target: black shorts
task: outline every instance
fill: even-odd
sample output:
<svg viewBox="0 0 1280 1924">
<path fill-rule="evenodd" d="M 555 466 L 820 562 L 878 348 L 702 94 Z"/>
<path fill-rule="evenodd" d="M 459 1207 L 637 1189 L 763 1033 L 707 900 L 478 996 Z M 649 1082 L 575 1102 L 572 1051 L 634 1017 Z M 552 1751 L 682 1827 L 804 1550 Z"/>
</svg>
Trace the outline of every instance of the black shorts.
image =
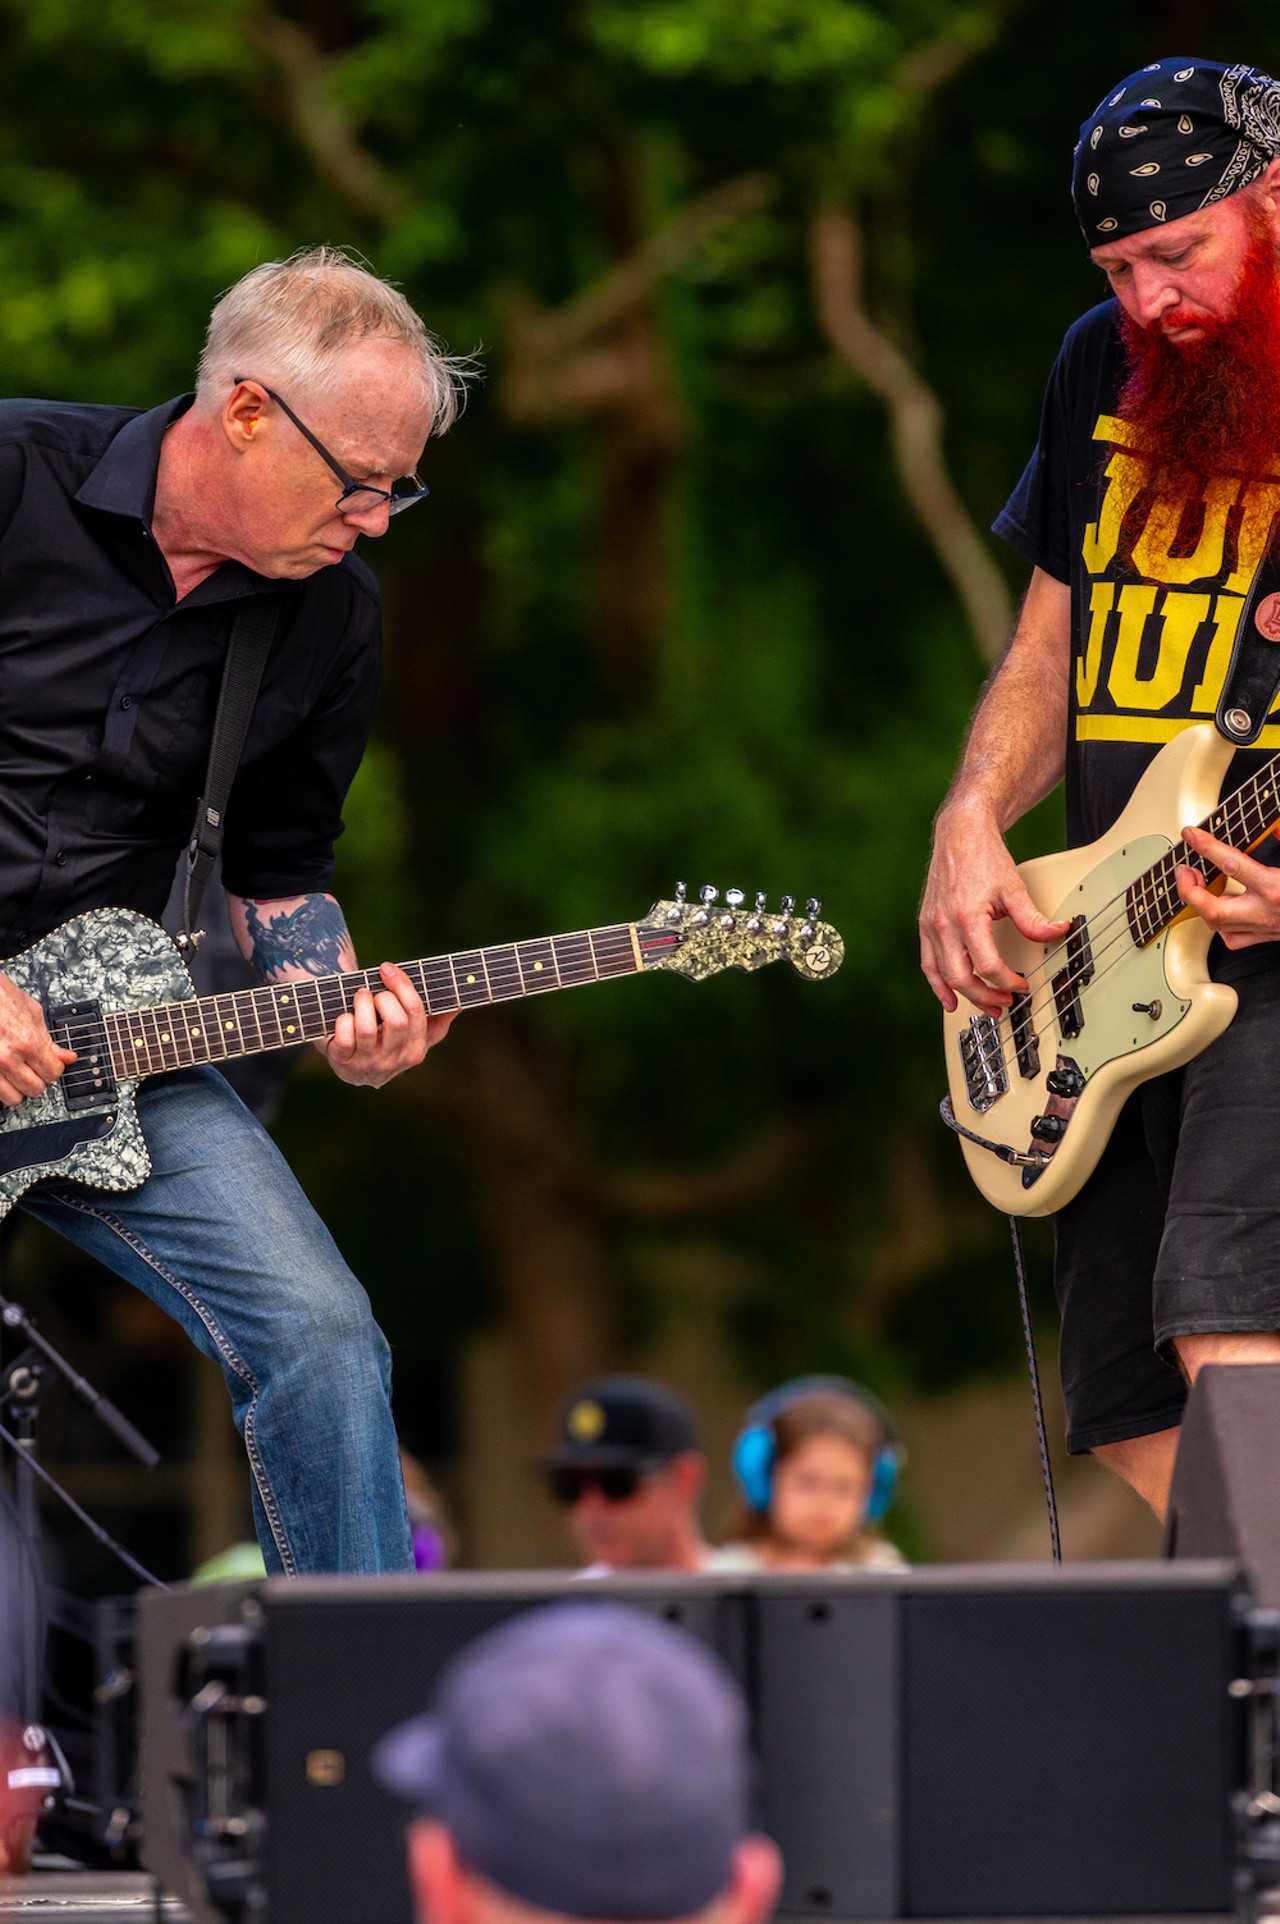
<svg viewBox="0 0 1280 1924">
<path fill-rule="evenodd" d="M 1188 1333 L 1280 1330 L 1280 969 L 1270 968 L 1235 980 L 1240 1007 L 1227 1031 L 1185 1068 L 1143 1085 L 1127 1102 L 1097 1169 L 1084 1190 L 1056 1216 L 1055 1284 L 1062 1318 L 1061 1366 L 1070 1453 L 1172 1427 L 1180 1422 L 1186 1388 L 1168 1353 L 1171 1338 Z"/>
</svg>

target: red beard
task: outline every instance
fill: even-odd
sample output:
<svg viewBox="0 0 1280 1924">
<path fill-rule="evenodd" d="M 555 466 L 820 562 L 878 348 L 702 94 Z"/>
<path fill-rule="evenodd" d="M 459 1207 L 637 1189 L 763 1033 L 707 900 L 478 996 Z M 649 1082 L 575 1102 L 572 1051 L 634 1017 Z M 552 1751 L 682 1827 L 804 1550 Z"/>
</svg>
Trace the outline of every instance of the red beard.
<svg viewBox="0 0 1280 1924">
<path fill-rule="evenodd" d="M 1280 462 L 1280 270 L 1273 241 L 1256 232 L 1229 317 L 1209 324 L 1178 309 L 1147 328 L 1122 313 L 1120 328 L 1130 370 L 1118 404 L 1118 416 L 1141 430 L 1141 451 L 1149 455 L 1161 493 L 1194 491 L 1210 475 L 1229 475 L 1255 481 L 1276 473 Z M 1165 329 L 1193 323 L 1205 329 L 1193 344 L 1177 345 L 1167 339 Z"/>
</svg>

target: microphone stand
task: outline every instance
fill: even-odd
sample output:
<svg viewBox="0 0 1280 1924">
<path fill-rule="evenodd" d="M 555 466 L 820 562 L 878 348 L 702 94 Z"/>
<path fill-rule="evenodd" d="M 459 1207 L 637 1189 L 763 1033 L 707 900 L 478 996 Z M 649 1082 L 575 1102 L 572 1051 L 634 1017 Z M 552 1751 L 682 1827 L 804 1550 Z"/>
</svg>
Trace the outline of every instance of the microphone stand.
<svg viewBox="0 0 1280 1924">
<path fill-rule="evenodd" d="M 45 1395 L 56 1380 L 63 1380 L 74 1397 L 90 1410 L 130 1453 L 148 1469 L 160 1461 L 159 1453 L 103 1394 L 98 1391 L 40 1331 L 21 1306 L 0 1294 L 0 1327 L 25 1339 L 26 1348 L 0 1370 L 0 1418 L 16 1440 L 13 1481 L 14 1507 L 21 1536 L 26 1548 L 22 1596 L 22 1665 L 24 1744 L 31 1751 L 43 1747 L 43 1650 L 39 1585 L 41 1532 L 35 1459 L 37 1422 Z M 38 1733 L 40 1742 L 27 1741 Z"/>
</svg>

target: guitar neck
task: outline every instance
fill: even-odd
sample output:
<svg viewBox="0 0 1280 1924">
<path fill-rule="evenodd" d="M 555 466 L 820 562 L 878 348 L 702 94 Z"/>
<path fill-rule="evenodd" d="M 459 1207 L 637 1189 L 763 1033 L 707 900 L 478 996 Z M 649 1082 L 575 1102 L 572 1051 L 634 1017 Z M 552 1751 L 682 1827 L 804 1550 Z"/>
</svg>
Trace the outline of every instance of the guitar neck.
<svg viewBox="0 0 1280 1924">
<path fill-rule="evenodd" d="M 104 1015 L 105 1027 L 116 1077 L 131 1078 L 202 1063 L 219 1062 L 330 1037 L 338 1016 L 350 1010 L 359 990 L 379 991 L 385 986 L 376 970 L 357 970 L 315 978 L 308 977 Z M 442 1014 L 639 972 L 648 954 L 666 953 L 679 939 L 667 930 L 623 924 L 434 957 L 401 964 L 431 1014 Z"/>
<path fill-rule="evenodd" d="M 1220 869 L 1180 839 L 1171 850 L 1126 889 L 1126 908 L 1133 939 L 1143 946 L 1160 935 L 1187 911 L 1176 887 L 1176 868 L 1185 866 L 1199 873 L 1209 888 L 1221 887 L 1224 879 Z M 1273 758 L 1223 800 L 1199 826 L 1216 839 L 1245 853 L 1259 845 L 1280 821 L 1280 756 Z"/>
</svg>

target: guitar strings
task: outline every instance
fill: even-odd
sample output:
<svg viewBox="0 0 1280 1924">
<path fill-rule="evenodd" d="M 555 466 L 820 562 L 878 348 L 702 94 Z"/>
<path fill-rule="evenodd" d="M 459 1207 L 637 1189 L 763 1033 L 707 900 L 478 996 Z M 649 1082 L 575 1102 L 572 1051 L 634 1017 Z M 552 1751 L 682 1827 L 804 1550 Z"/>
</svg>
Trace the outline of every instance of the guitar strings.
<svg viewBox="0 0 1280 1924">
<path fill-rule="evenodd" d="M 1209 825 L 1217 814 L 1226 818 L 1232 809 L 1241 817 L 1237 825 L 1247 831 L 1247 810 L 1252 807 L 1259 807 L 1259 826 L 1262 831 L 1257 840 L 1263 840 L 1268 831 L 1265 825 L 1270 811 L 1261 808 L 1261 798 L 1268 793 L 1273 803 L 1277 800 L 1276 783 L 1280 776 L 1280 756 L 1276 756 L 1225 798 L 1199 826 L 1211 834 Z M 1199 861 L 1188 851 L 1185 859 L 1178 862 L 1178 850 L 1187 848 L 1181 837 L 1167 852 L 1131 883 L 1101 905 L 1094 915 L 1100 915 L 1127 897 L 1130 889 L 1174 858 L 1178 865 L 1196 867 Z M 1030 992 L 1033 977 L 1042 975 L 1071 944 L 1069 935 L 1046 951 L 1042 961 L 1026 972 Z M 1224 818 L 1223 826 L 1230 829 L 1231 823 Z"/>
<path fill-rule="evenodd" d="M 1109 924 L 1095 919 L 1128 898 L 1132 883 L 1102 905 L 1086 925 L 1090 941 L 1091 960 L 1080 964 L 1074 974 L 1067 972 L 1060 984 L 1039 984 L 1034 990 L 1030 985 L 1032 974 L 1041 974 L 1053 955 L 1069 948 L 1070 938 L 1065 939 L 1056 950 L 1049 952 L 1035 971 L 1028 971 L 1027 1016 L 1036 1020 L 1048 1010 L 1056 1011 L 1058 994 L 1072 989 L 1087 977 L 1097 981 L 1125 959 L 1123 953 L 1101 968 L 1096 966 L 1098 960 L 1131 933 L 1127 908 L 1122 918 L 1113 918 Z M 1190 867 L 1201 875 L 1206 885 L 1223 872 L 1216 865 L 1197 856 L 1181 840 L 1136 880 L 1140 881 L 1169 864 Z M 1247 810 L 1258 798 L 1248 796 L 1247 791 L 1258 788 L 1262 776 L 1275 767 L 1280 758 L 1276 758 L 1250 782 L 1228 796 L 1215 813 L 1224 816 L 1223 826 L 1230 829 L 1232 824 L 1226 819 L 1233 808 L 1240 818 L 1236 826 L 1248 832 Z M 1168 909 L 1177 898 L 1171 870 L 1170 879 L 1159 884 Z M 1053 1027 L 1052 1017 L 1045 1026 L 1031 1029 L 1031 1038 L 1037 1045 L 1051 1035 Z M 1001 1034 L 999 1043 L 1001 1066 L 1006 1076 L 1010 1073 L 1007 1046 Z M 1037 1008 L 1035 998 L 1046 985 L 1049 989 L 1049 999 Z M 1118 930 L 1099 945 L 1097 939 L 1112 929 Z M 1013 1045 L 1016 1057 L 1017 1039 L 1013 1036 Z M 1008 1019 L 1007 1009 L 1000 1019 Z"/>
<path fill-rule="evenodd" d="M 422 959 L 400 965 L 420 986 L 427 1001 L 427 973 L 448 971 L 458 989 L 457 968 L 473 957 L 480 962 L 487 992 L 468 1002 L 461 997 L 448 1008 L 428 1006 L 428 1014 L 457 1013 L 467 1008 L 614 977 L 635 970 L 630 925 L 622 924 Z M 147 1059 L 170 1048 L 178 1053 L 190 1047 L 189 1018 L 198 1011 L 204 1023 L 234 1020 L 242 1043 L 250 1022 L 259 1039 L 242 1050 L 252 1054 L 288 1044 L 263 1029 L 283 1028 L 275 998 L 283 984 L 262 984 L 241 990 L 219 992 L 135 1010 L 118 1009 L 76 1019 L 58 1030 L 77 1053 L 101 1039 L 125 1072 L 132 1067 L 106 1029 L 109 1022 L 117 1028 L 135 1022 L 143 1033 Z M 352 996 L 363 986 L 375 994 L 385 988 L 377 969 L 349 971 L 295 981 L 297 990 L 313 990 L 326 1022 L 349 1010 Z M 545 981 L 529 982 L 519 951 L 532 963 L 530 950 L 550 949 L 554 972 Z M 147 1025 L 164 1022 L 178 1037 L 174 1042 L 146 1036 Z M 93 1065 L 81 1059 L 65 1071 L 78 1088 Z M 199 1040 L 211 1046 L 214 1036 L 201 1036 Z M 304 1022 L 309 1012 L 297 1011 Z"/>
</svg>

